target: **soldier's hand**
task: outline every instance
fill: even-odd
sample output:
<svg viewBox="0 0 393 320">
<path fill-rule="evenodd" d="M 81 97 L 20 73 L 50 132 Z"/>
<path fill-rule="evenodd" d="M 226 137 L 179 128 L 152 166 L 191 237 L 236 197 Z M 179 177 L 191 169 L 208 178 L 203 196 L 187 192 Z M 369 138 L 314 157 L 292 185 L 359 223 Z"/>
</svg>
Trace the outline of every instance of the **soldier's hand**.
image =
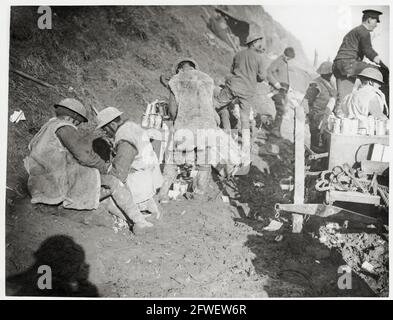
<svg viewBox="0 0 393 320">
<path fill-rule="evenodd" d="M 262 159 L 259 163 L 259 166 L 258 166 L 260 170 L 264 173 L 270 174 L 270 168 L 267 162 L 263 160 Z"/>
</svg>

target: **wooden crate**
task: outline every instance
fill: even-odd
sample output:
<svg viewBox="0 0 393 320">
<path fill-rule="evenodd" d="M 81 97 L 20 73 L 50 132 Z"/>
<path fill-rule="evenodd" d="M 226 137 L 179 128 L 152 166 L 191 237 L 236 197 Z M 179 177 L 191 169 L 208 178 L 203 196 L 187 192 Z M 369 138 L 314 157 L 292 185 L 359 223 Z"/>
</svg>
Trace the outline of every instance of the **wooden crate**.
<svg viewBox="0 0 393 320">
<path fill-rule="evenodd" d="M 356 161 L 359 162 L 365 160 L 370 160 L 374 144 L 389 145 L 389 135 L 379 136 L 335 134 L 331 132 L 327 131 L 329 154 L 328 167 L 329 171 L 337 165 L 341 166 L 345 163 L 348 163 L 351 167 Z"/>
</svg>

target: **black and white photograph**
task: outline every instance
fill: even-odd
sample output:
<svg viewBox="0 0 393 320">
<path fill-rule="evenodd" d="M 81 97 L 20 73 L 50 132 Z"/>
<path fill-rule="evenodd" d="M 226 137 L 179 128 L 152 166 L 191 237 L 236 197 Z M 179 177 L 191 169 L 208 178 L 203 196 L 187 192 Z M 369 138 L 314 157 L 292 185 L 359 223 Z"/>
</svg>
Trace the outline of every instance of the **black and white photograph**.
<svg viewBox="0 0 393 320">
<path fill-rule="evenodd" d="M 29 297 L 49 299 L 208 299 L 319 299 L 389 298 L 389 196 L 390 130 L 389 83 L 391 26 L 389 2 L 307 2 L 274 2 L 261 0 L 252 4 L 190 1 L 182 3 L 84 2 L 12 3 L 5 7 L 2 46 L 2 100 L 1 149 L 3 230 L 2 237 L 4 298 L 11 300 Z M 187 316 L 177 309 L 164 310 L 152 305 L 146 315 Z M 223 312 L 241 315 L 246 309 L 232 301 Z"/>
</svg>

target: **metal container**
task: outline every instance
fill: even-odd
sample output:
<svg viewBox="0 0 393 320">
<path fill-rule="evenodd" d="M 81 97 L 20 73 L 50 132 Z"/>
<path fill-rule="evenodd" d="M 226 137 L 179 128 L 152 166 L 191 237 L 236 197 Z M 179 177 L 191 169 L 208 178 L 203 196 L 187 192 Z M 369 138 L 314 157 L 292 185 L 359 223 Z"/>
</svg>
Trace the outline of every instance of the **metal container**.
<svg viewBox="0 0 393 320">
<path fill-rule="evenodd" d="M 375 120 L 375 132 L 377 136 L 381 136 L 386 134 L 386 130 L 385 125 L 386 125 L 384 120 Z"/>
<path fill-rule="evenodd" d="M 341 130 L 341 119 L 337 119 L 339 118 L 335 119 L 334 118 L 333 127 L 333 133 L 336 134 L 340 134 Z"/>
<path fill-rule="evenodd" d="M 359 120 L 357 119 L 351 119 L 350 131 L 351 135 L 356 135 L 358 134 L 359 124 Z"/>
<path fill-rule="evenodd" d="M 144 114 L 142 118 L 142 121 L 141 126 L 145 128 L 148 128 L 149 126 L 149 115 Z"/>
<path fill-rule="evenodd" d="M 155 115 L 154 128 L 159 129 L 161 128 L 162 124 L 162 118 L 160 114 L 157 114 Z"/>
<path fill-rule="evenodd" d="M 347 118 L 343 119 L 342 118 L 341 129 L 341 134 L 347 135 L 351 135 L 352 129 L 352 120 Z"/>
<path fill-rule="evenodd" d="M 370 116 L 368 118 L 368 135 L 375 135 L 375 121 L 374 117 Z"/>
</svg>

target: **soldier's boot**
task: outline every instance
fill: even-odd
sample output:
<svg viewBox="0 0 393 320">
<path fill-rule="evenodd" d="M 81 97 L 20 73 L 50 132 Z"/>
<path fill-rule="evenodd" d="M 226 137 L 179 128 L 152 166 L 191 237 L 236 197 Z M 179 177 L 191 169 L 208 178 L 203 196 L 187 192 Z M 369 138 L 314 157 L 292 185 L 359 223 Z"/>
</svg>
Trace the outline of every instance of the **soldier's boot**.
<svg viewBox="0 0 393 320">
<path fill-rule="evenodd" d="M 130 219 L 134 223 L 133 230 L 138 229 L 143 229 L 153 227 L 154 225 L 146 220 L 142 213 L 140 212 L 138 206 L 134 202 L 131 193 L 126 186 L 119 181 L 113 189 L 112 196 L 113 199 L 116 204 L 122 211 L 126 217 L 126 219 L 130 226 Z"/>
</svg>

